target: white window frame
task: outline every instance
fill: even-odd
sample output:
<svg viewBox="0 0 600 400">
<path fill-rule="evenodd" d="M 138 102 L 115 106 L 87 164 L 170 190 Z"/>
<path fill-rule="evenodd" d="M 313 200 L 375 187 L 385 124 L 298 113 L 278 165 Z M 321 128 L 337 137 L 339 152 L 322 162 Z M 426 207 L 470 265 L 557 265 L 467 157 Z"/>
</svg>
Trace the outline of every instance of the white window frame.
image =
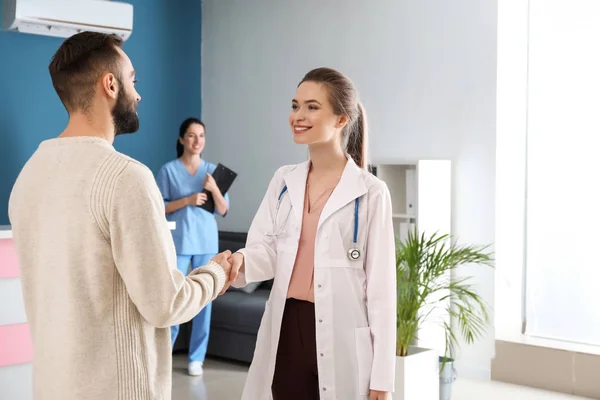
<svg viewBox="0 0 600 400">
<path fill-rule="evenodd" d="M 526 334 L 526 257 L 527 245 L 526 238 L 527 152 L 528 59 L 529 45 L 529 0 L 501 0 L 498 5 L 497 110 L 496 153 L 496 235 L 495 320 L 496 340 L 533 344 L 548 347 L 593 354 L 600 354 L 600 348 L 596 346 L 534 337 Z"/>
</svg>

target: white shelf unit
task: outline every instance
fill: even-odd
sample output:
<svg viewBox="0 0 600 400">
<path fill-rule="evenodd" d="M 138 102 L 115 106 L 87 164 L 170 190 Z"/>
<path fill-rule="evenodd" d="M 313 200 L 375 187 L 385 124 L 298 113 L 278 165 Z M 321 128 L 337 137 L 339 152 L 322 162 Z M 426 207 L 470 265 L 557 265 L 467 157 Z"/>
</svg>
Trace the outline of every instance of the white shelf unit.
<svg viewBox="0 0 600 400">
<path fill-rule="evenodd" d="M 412 230 L 417 222 L 418 209 L 417 188 L 417 164 L 375 164 L 376 171 L 373 172 L 387 184 L 391 196 L 392 204 L 392 216 L 394 224 L 394 231 L 397 238 L 402 241 L 406 239 L 409 230 Z"/>
</svg>

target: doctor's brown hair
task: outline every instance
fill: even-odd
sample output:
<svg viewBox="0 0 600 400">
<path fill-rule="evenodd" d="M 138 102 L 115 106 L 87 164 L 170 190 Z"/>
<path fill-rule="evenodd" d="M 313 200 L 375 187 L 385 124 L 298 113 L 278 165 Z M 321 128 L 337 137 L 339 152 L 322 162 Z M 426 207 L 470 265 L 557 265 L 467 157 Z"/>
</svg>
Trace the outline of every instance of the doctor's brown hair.
<svg viewBox="0 0 600 400">
<path fill-rule="evenodd" d="M 329 98 L 334 114 L 341 116 L 344 115 L 348 117 L 348 122 L 342 133 L 343 148 L 352 158 L 357 165 L 362 168 L 366 167 L 367 159 L 367 126 L 366 113 L 362 105 L 358 99 L 358 93 L 352 81 L 347 77 L 341 73 L 331 68 L 318 68 L 312 70 L 306 74 L 298 86 L 305 82 L 311 82 L 320 83 L 324 85 L 328 88 Z"/>
</svg>

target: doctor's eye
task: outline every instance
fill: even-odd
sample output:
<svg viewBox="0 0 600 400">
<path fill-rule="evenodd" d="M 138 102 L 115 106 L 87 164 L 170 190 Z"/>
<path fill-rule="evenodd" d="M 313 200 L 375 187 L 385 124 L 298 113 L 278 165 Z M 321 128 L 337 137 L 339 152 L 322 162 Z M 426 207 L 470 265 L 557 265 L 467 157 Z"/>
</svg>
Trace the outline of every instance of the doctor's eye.
<svg viewBox="0 0 600 400">
<path fill-rule="evenodd" d="M 293 103 L 292 106 L 292 110 L 297 110 L 299 108 L 297 104 Z"/>
</svg>

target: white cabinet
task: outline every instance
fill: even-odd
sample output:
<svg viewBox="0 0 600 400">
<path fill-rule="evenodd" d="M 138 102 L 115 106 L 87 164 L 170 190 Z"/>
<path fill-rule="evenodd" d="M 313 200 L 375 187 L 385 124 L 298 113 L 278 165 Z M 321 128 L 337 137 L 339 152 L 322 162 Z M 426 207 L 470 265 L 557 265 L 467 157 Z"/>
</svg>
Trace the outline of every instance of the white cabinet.
<svg viewBox="0 0 600 400">
<path fill-rule="evenodd" d="M 398 164 L 374 164 L 373 173 L 386 183 L 391 195 L 394 226 L 396 236 L 401 242 L 406 239 L 409 231 L 417 227 L 419 233 L 424 233 L 429 236 L 436 232 L 440 234 L 451 234 L 451 162 L 447 160 L 420 160 L 414 163 Z M 444 308 L 445 304 L 437 304 L 442 307 L 431 311 L 430 319 L 420 327 L 418 343 L 419 347 L 434 349 L 440 354 L 444 353 L 445 341 L 445 331 L 437 322 L 443 320 L 449 322 L 450 318 Z M 449 275 L 440 279 L 451 279 Z"/>
<path fill-rule="evenodd" d="M 416 165 L 412 164 L 378 164 L 373 166 L 373 173 L 387 184 L 391 196 L 392 204 L 392 215 L 394 222 L 394 231 L 397 238 L 404 240 L 410 229 L 414 229 L 417 217 L 417 196 Z"/>
<path fill-rule="evenodd" d="M 419 231 L 447 233 L 451 233 L 451 162 L 447 160 L 420 160 L 414 163 L 396 164 L 375 164 L 371 165 L 372 172 L 387 184 L 391 196 L 395 235 L 401 240 L 405 239 L 408 229 L 413 229 L 416 224 Z"/>
</svg>

